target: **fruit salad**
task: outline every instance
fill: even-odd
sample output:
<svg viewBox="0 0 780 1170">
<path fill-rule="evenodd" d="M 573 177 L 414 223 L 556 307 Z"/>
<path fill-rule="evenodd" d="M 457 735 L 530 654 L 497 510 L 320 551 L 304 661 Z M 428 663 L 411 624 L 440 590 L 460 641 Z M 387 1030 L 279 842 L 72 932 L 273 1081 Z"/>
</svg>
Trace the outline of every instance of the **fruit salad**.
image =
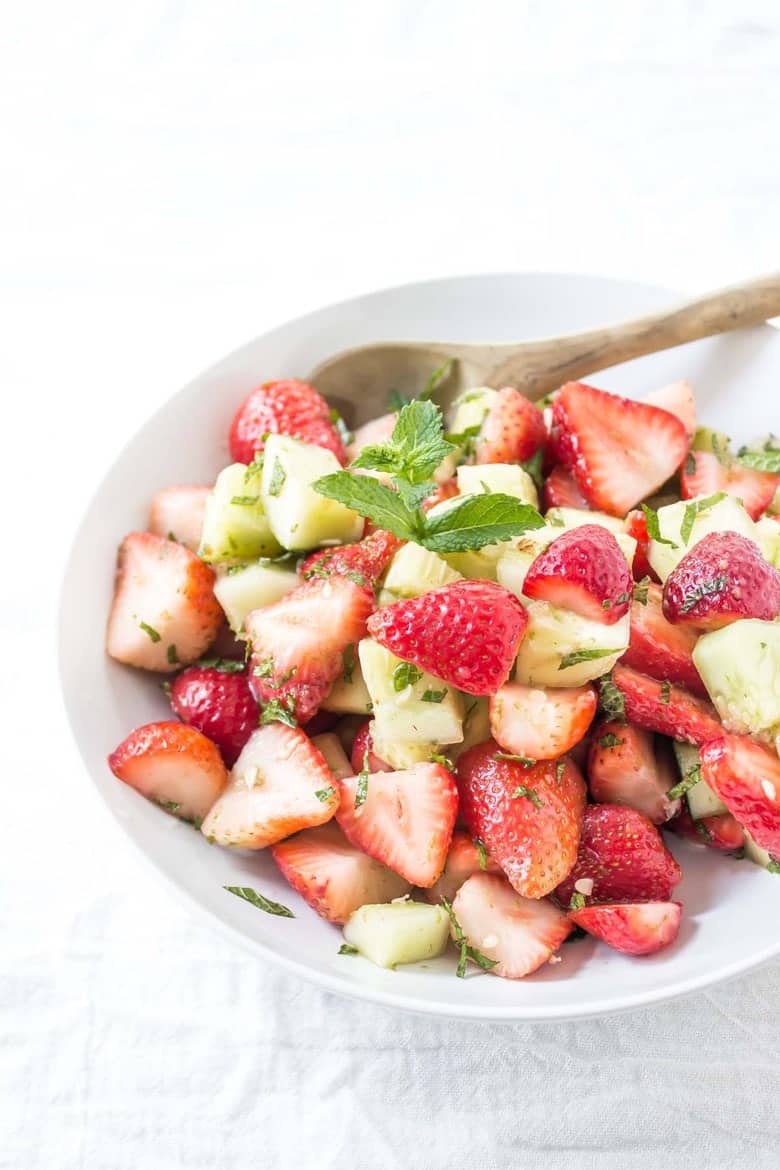
<svg viewBox="0 0 780 1170">
<path fill-rule="evenodd" d="M 334 925 L 334 953 L 389 968 L 435 958 L 451 948 L 457 973 L 522 979 L 545 963 L 565 961 L 565 941 L 587 934 L 626 956 L 645 956 L 675 942 L 684 908 L 674 896 L 689 849 L 712 849 L 780 873 L 780 448 L 773 439 L 734 451 L 727 436 L 698 425 L 692 388 L 682 380 L 636 401 L 581 383 L 569 383 L 538 404 L 511 388 L 474 387 L 443 412 L 434 401 L 450 374 L 445 366 L 415 400 L 393 395 L 386 413 L 351 432 L 312 385 L 292 379 L 261 384 L 240 406 L 228 433 L 231 461 L 210 484 L 165 486 L 151 503 L 147 530 L 127 534 L 120 546 L 107 637 L 107 653 L 118 662 L 158 677 L 171 708 L 168 718 L 135 729 L 108 757 L 114 776 L 203 835 L 203 847 L 267 851 L 292 889 L 288 907 L 253 887 L 224 887 L 256 909 L 285 918 L 313 912 Z M 666 833 L 685 839 L 672 855 Z"/>
</svg>

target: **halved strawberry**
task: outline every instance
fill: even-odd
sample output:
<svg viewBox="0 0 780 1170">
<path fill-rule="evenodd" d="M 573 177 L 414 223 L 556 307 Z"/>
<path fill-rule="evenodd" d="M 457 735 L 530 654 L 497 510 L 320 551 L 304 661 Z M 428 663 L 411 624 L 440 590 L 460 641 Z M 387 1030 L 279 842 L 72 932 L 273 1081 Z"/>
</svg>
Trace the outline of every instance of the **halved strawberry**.
<svg viewBox="0 0 780 1170">
<path fill-rule="evenodd" d="M 731 813 L 720 813 L 693 820 L 687 805 L 683 805 L 678 815 L 665 826 L 682 837 L 720 851 L 736 852 L 744 846 L 745 839 L 744 830 Z"/>
<path fill-rule="evenodd" d="M 525 608 L 516 596 L 500 585 L 486 580 L 461 580 L 410 599 L 403 600 L 384 607 L 370 617 L 367 627 L 371 636 L 398 657 L 410 662 L 470 694 L 485 695 L 494 693 L 508 678 L 529 621 Z"/>
<path fill-rule="evenodd" d="M 388 413 L 372 419 L 356 428 L 353 433 L 352 440 L 345 450 L 348 462 L 352 463 L 366 446 L 383 445 L 391 436 L 397 421 L 397 413 Z"/>
<path fill-rule="evenodd" d="M 493 398 L 476 441 L 475 452 L 477 464 L 523 462 L 529 460 L 546 441 L 547 434 L 542 411 L 514 387 L 503 387 Z"/>
<path fill-rule="evenodd" d="M 213 593 L 214 572 L 182 545 L 151 533 L 134 532 L 125 537 L 119 548 L 113 602 L 108 622 L 106 648 L 111 656 L 121 662 L 153 671 L 170 673 L 200 657 L 213 641 L 224 620 L 222 610 Z"/>
<path fill-rule="evenodd" d="M 739 498 L 752 519 L 756 520 L 767 508 L 780 484 L 780 476 L 767 472 L 757 471 L 734 462 L 722 462 L 714 453 L 703 451 L 691 451 L 681 474 L 681 492 L 683 500 L 701 496 L 710 496 L 722 491 Z"/>
<path fill-rule="evenodd" d="M 405 771 L 381 772 L 348 778 L 340 782 L 340 802 L 336 817 L 351 844 L 418 886 L 430 887 L 439 877 L 444 867 L 457 815 L 458 795 L 453 775 L 442 765 L 421 763 Z"/>
<path fill-rule="evenodd" d="M 351 845 L 333 822 L 315 828 L 307 829 L 271 847 L 272 856 L 287 881 L 320 916 L 333 923 L 344 924 L 353 911 L 364 905 L 389 902 L 408 893 L 411 887 L 405 879 Z"/>
<path fill-rule="evenodd" d="M 353 769 L 356 775 L 367 768 L 370 773 L 383 771 L 388 772 L 393 771 L 392 767 L 374 753 L 370 719 L 360 727 L 356 735 L 352 746 L 351 759 Z"/>
<path fill-rule="evenodd" d="M 146 797 L 183 820 L 199 823 L 220 795 L 228 781 L 228 775 L 217 746 L 197 729 L 175 721 L 149 723 L 136 729 L 108 756 L 109 767 L 117 777 Z"/>
<path fill-rule="evenodd" d="M 338 806 L 339 798 L 337 784 L 321 753 L 302 730 L 274 721 L 256 730 L 247 742 L 230 774 L 230 782 L 211 808 L 204 820 L 201 831 L 209 840 L 221 845 L 252 849 L 260 849 L 276 843 L 301 829 L 321 825 L 332 818 Z"/>
<path fill-rule="evenodd" d="M 554 954 L 571 932 L 572 925 L 567 916 L 548 900 L 534 900 L 520 896 L 503 877 L 487 874 L 476 874 L 468 879 L 459 889 L 452 903 L 453 912 L 466 942 L 496 965 L 489 968 L 492 974 L 509 979 L 520 979 L 536 970 Z M 452 935 L 456 939 L 457 933 L 453 923 Z"/>
<path fill-rule="evenodd" d="M 536 760 L 556 759 L 566 753 L 585 736 L 596 712 L 597 698 L 595 689 L 590 685 L 574 688 L 534 688 L 515 683 L 506 683 L 489 700 L 491 734 L 504 752 Z"/>
<path fill-rule="evenodd" d="M 265 383 L 253 390 L 240 406 L 232 421 L 229 438 L 230 451 L 233 461 L 250 464 L 255 454 L 265 448 L 264 436 L 270 432 L 292 436 L 304 442 L 327 448 L 333 452 L 343 465 L 346 458 L 343 442 L 332 420 L 327 402 L 310 384 L 294 379 L 285 379 Z"/>
<path fill-rule="evenodd" d="M 624 805 L 639 810 L 656 824 L 664 823 L 679 812 L 681 800 L 670 800 L 666 793 L 675 785 L 677 778 L 675 765 L 668 742 L 655 743 L 652 733 L 626 723 L 603 721 L 595 728 L 591 737 L 587 772 L 589 792 L 595 802 Z"/>
<path fill-rule="evenodd" d="M 164 488 L 157 492 L 151 503 L 149 517 L 149 531 L 182 544 L 196 553 L 200 544 L 206 501 L 211 491 L 211 486 L 195 485 L 175 485 Z"/>
<path fill-rule="evenodd" d="M 393 557 L 403 542 L 390 532 L 378 529 L 357 543 L 317 551 L 305 559 L 299 567 L 300 574 L 304 580 L 334 576 L 344 576 L 360 585 L 373 590 Z"/>
<path fill-rule="evenodd" d="M 481 872 L 498 873 L 502 872 L 499 866 L 488 854 L 483 844 L 473 839 L 464 831 L 456 830 L 453 834 L 444 869 L 434 885 L 425 891 L 425 897 L 429 901 L 437 904 L 443 897 L 451 902 L 455 894 L 468 878 Z"/>
<path fill-rule="evenodd" d="M 659 831 L 645 815 L 632 808 L 613 804 L 594 804 L 586 807 L 582 822 L 582 834 L 576 863 L 567 877 L 557 888 L 556 895 L 563 906 L 568 906 L 575 891 L 596 902 L 613 901 L 668 900 L 674 887 L 682 876 L 680 867 L 665 846 Z"/>
<path fill-rule="evenodd" d="M 585 800 L 585 786 L 579 771 L 568 757 L 527 767 L 521 763 L 502 758 L 498 744 L 489 740 L 468 750 L 459 759 L 457 769 L 462 818 L 472 835 L 483 841 L 489 853 L 501 867 L 518 893 L 534 898 L 540 898 L 552 891 L 566 876 L 576 859 L 580 833 L 580 823 Z"/>
<path fill-rule="evenodd" d="M 536 557 L 527 572 L 523 587 L 524 595 L 571 611 L 589 619 L 609 625 L 614 624 L 628 612 L 631 602 L 633 583 L 625 558 L 613 534 L 601 525 L 587 524 L 564 532 Z"/>
<path fill-rule="evenodd" d="M 700 745 L 723 734 L 723 727 L 712 704 L 669 682 L 661 682 L 619 663 L 613 668 L 612 679 L 615 685 L 623 694 L 626 718 L 631 723 L 673 738 Z"/>
<path fill-rule="evenodd" d="M 765 559 L 754 541 L 732 531 L 708 533 L 687 552 L 669 574 L 663 588 L 663 613 L 670 623 L 689 622 L 706 630 L 717 629 L 739 619 L 750 618 L 772 621 L 780 614 L 780 572 Z"/>
<path fill-rule="evenodd" d="M 250 665 L 250 682 L 257 699 L 264 704 L 276 701 L 291 710 L 298 722 L 305 723 L 313 716 L 335 680 L 344 671 L 343 656 L 345 649 L 365 635 L 366 620 L 374 605 L 366 589 L 345 577 L 335 576 L 305 582 L 274 604 L 251 612 L 245 620 L 245 629 L 253 650 Z"/>
<path fill-rule="evenodd" d="M 746 736 L 724 735 L 707 743 L 700 752 L 702 777 L 720 798 L 735 818 L 749 833 L 759 846 L 773 855 L 780 855 L 780 760 L 775 753 Z"/>
<path fill-rule="evenodd" d="M 591 507 L 580 490 L 572 474 L 563 465 L 556 465 L 550 472 L 544 481 L 542 497 L 544 510 L 554 507 L 568 507 L 583 510 Z"/>
<path fill-rule="evenodd" d="M 681 465 L 689 447 L 684 425 L 666 410 L 604 392 L 583 383 L 568 383 L 556 394 L 553 404 L 553 425 L 556 431 L 556 444 L 561 459 L 570 470 L 592 507 L 621 517 L 665 482 Z"/>
<path fill-rule="evenodd" d="M 662 387 L 644 396 L 643 401 L 648 404 L 668 411 L 677 417 L 683 425 L 689 440 L 693 437 L 697 424 L 697 414 L 693 388 L 687 380 L 679 380 Z"/>
<path fill-rule="evenodd" d="M 638 956 L 652 954 L 671 944 L 678 935 L 682 911 L 681 903 L 673 901 L 650 901 L 612 905 L 588 906 L 570 913 L 571 920 L 586 931 L 622 953 Z"/>
<path fill-rule="evenodd" d="M 621 663 L 654 678 L 674 683 L 704 698 L 709 697 L 691 656 L 698 639 L 698 633 L 693 627 L 683 624 L 672 625 L 664 616 L 662 601 L 663 595 L 660 585 L 649 583 L 637 589 L 631 611 L 630 640 L 628 649 L 622 654 Z"/>
<path fill-rule="evenodd" d="M 217 745 L 228 767 L 232 766 L 258 723 L 258 706 L 250 688 L 246 670 L 237 671 L 193 666 L 181 672 L 171 686 L 170 699 L 174 711 L 181 720 L 197 728 Z"/>
<path fill-rule="evenodd" d="M 650 540 L 647 528 L 647 519 L 645 513 L 636 509 L 630 511 L 626 517 L 626 533 L 634 539 L 637 543 L 632 565 L 633 576 L 636 581 L 641 581 L 648 577 L 652 581 L 659 580 L 648 559 L 648 551 Z"/>
</svg>

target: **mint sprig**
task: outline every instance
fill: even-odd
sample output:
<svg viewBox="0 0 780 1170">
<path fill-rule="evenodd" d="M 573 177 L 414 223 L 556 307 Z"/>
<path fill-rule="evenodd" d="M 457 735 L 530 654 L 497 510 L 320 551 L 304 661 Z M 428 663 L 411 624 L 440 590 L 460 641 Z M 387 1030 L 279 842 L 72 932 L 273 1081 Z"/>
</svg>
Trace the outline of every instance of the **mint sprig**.
<svg viewBox="0 0 780 1170">
<path fill-rule="evenodd" d="M 429 480 L 433 473 L 443 460 L 455 450 L 455 446 L 444 439 L 441 411 L 429 400 L 415 400 L 404 407 L 399 413 L 395 427 L 389 440 L 382 444 L 364 447 L 353 464 L 354 467 L 374 470 L 401 477 L 411 484 L 419 484 Z"/>
</svg>

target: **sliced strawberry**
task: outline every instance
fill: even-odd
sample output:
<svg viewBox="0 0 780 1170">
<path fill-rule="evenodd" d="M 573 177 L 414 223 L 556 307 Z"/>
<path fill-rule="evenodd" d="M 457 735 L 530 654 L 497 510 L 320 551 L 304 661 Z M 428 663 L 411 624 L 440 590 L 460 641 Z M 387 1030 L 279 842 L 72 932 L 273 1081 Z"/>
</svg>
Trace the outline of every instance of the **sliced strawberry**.
<svg viewBox="0 0 780 1170">
<path fill-rule="evenodd" d="M 331 819 L 337 809 L 339 800 L 337 784 L 321 753 L 302 730 L 274 721 L 256 730 L 247 742 L 231 772 L 229 785 L 215 802 L 203 822 L 202 832 L 209 840 L 221 845 L 252 849 L 260 849 L 276 843 L 301 829 L 317 826 Z"/>
<path fill-rule="evenodd" d="M 360 728 L 355 737 L 351 753 L 351 760 L 353 771 L 357 774 L 367 769 L 370 773 L 385 771 L 389 772 L 393 771 L 392 767 L 374 753 L 371 729 L 371 721 L 367 720 Z"/>
<path fill-rule="evenodd" d="M 582 822 L 582 834 L 576 864 L 555 893 L 562 905 L 568 906 L 574 893 L 579 893 L 595 902 L 611 901 L 668 900 L 674 887 L 682 876 L 680 867 L 665 846 L 659 831 L 646 816 L 632 808 L 613 804 L 586 806 Z"/>
<path fill-rule="evenodd" d="M 628 612 L 631 602 L 633 583 L 625 558 L 613 534 L 601 525 L 587 524 L 564 532 L 536 557 L 526 575 L 522 593 L 535 600 L 540 600 L 598 622 L 609 625 L 614 624 Z"/>
<path fill-rule="evenodd" d="M 475 448 L 476 464 L 526 462 L 545 444 L 547 434 L 542 411 L 514 387 L 503 387 L 494 397 L 482 424 Z"/>
<path fill-rule="evenodd" d="M 299 723 L 305 723 L 313 716 L 335 680 L 343 671 L 343 656 L 345 649 L 365 635 L 365 622 L 373 607 L 367 590 L 345 577 L 336 576 L 305 582 L 274 604 L 251 612 L 245 620 L 245 629 L 253 651 L 250 663 L 250 681 L 257 700 L 264 704 L 276 701 L 292 712 Z"/>
<path fill-rule="evenodd" d="M 149 670 L 169 673 L 201 656 L 213 641 L 224 620 L 222 610 L 213 593 L 214 572 L 182 545 L 150 533 L 134 532 L 125 537 L 119 549 L 113 602 L 108 622 L 106 648 L 109 654 L 118 661 Z"/>
<path fill-rule="evenodd" d="M 712 704 L 669 682 L 661 682 L 626 666 L 620 662 L 613 668 L 612 677 L 614 684 L 623 694 L 626 719 L 640 727 L 687 742 L 700 745 L 723 734 L 723 728 Z"/>
<path fill-rule="evenodd" d="M 556 465 L 550 472 L 544 481 L 543 490 L 543 506 L 545 510 L 554 507 L 569 507 L 581 510 L 588 509 L 590 505 L 580 490 L 572 474 L 563 465 Z"/>
<path fill-rule="evenodd" d="M 481 842 L 476 842 L 465 832 L 457 829 L 453 834 L 444 869 L 435 884 L 425 891 L 426 900 L 437 904 L 443 898 L 451 901 L 458 890 L 468 878 L 481 872 L 502 873 L 501 869 L 489 855 Z"/>
<path fill-rule="evenodd" d="M 217 746 L 197 729 L 175 721 L 149 723 L 136 729 L 109 755 L 108 762 L 113 774 L 144 796 L 184 820 L 199 823 L 220 795 L 228 781 L 228 775 Z"/>
<path fill-rule="evenodd" d="M 675 765 L 668 742 L 655 743 L 652 733 L 626 723 L 603 721 L 595 728 L 591 737 L 587 773 L 590 794 L 595 802 L 624 805 L 639 810 L 656 824 L 664 823 L 680 811 L 680 800 L 670 800 L 667 794 L 677 781 Z"/>
<path fill-rule="evenodd" d="M 181 544 L 196 553 L 200 544 L 206 501 L 211 491 L 211 486 L 195 485 L 175 485 L 159 490 L 152 500 L 149 516 L 149 531 Z"/>
<path fill-rule="evenodd" d="M 193 666 L 184 670 L 171 685 L 170 700 L 174 711 L 181 720 L 197 728 L 217 745 L 227 766 L 231 768 L 258 723 L 258 704 L 251 691 L 246 670 L 237 671 Z"/>
<path fill-rule="evenodd" d="M 294 379 L 266 382 L 252 391 L 240 406 L 232 421 L 229 439 L 231 456 L 234 462 L 251 463 L 256 453 L 264 449 L 264 436 L 270 432 L 292 436 L 304 442 L 327 448 L 333 452 L 343 465 L 346 458 L 343 442 L 331 418 L 328 404 L 312 385 Z"/>
<path fill-rule="evenodd" d="M 407 881 L 391 870 L 352 846 L 333 822 L 319 827 L 305 830 L 271 847 L 272 856 L 287 881 L 321 917 L 333 923 L 344 924 L 351 913 L 363 905 L 389 902 L 408 893 L 411 887 Z"/>
<path fill-rule="evenodd" d="M 655 953 L 674 942 L 679 932 L 682 910 L 681 903 L 673 901 L 651 901 L 645 902 L 611 905 L 589 906 L 571 912 L 570 917 L 575 924 L 620 952 L 637 956 Z"/>
<path fill-rule="evenodd" d="M 773 855 L 780 855 L 780 761 L 776 754 L 746 736 L 723 735 L 704 746 L 700 752 L 702 777 L 759 846 Z"/>
<path fill-rule="evenodd" d="M 520 896 L 504 878 L 484 873 L 472 876 L 461 886 L 454 898 L 452 906 L 456 920 L 468 944 L 496 964 L 488 969 L 492 974 L 509 979 L 520 979 L 536 970 L 551 957 L 569 935 L 572 927 L 568 917 L 547 900 L 534 900 Z M 453 923 L 453 937 L 458 936 Z"/>
<path fill-rule="evenodd" d="M 565 877 L 576 860 L 585 795 L 585 786 L 578 769 L 567 757 L 526 767 L 521 763 L 501 758 L 498 744 L 491 740 L 470 749 L 460 757 L 457 767 L 462 817 L 471 834 L 483 841 L 489 853 L 501 867 L 518 893 L 534 898 L 540 898 L 552 891 Z"/>
<path fill-rule="evenodd" d="M 687 806 L 683 806 L 677 816 L 666 826 L 679 835 L 703 845 L 723 852 L 736 852 L 744 846 L 745 837 L 743 828 L 729 812 L 707 816 L 697 820 L 693 819 Z"/>
<path fill-rule="evenodd" d="M 626 533 L 634 539 L 637 543 L 632 565 L 633 576 L 636 581 L 641 581 L 648 577 L 653 581 L 659 580 L 648 559 L 648 553 L 650 538 L 647 529 L 647 522 L 646 515 L 640 510 L 631 510 L 626 517 Z"/>
<path fill-rule="evenodd" d="M 356 543 L 317 551 L 305 559 L 298 570 L 305 581 L 315 577 L 344 576 L 358 584 L 373 590 L 395 554 L 403 542 L 391 533 L 377 528 L 371 535 Z"/>
<path fill-rule="evenodd" d="M 428 511 L 436 505 L 459 495 L 459 489 L 457 480 L 454 476 L 443 480 L 437 487 L 435 491 L 422 502 L 421 507 L 424 512 Z"/>
<path fill-rule="evenodd" d="M 681 492 L 683 500 L 725 492 L 740 499 L 753 520 L 757 520 L 770 504 L 780 484 L 780 476 L 767 472 L 757 471 L 734 462 L 722 463 L 714 453 L 703 451 L 691 451 L 681 474 Z"/>
<path fill-rule="evenodd" d="M 683 425 L 689 440 L 693 437 L 697 424 L 697 416 L 695 400 L 692 386 L 685 380 L 679 380 L 662 387 L 644 396 L 643 401 L 648 404 L 665 410 L 676 416 Z"/>
<path fill-rule="evenodd" d="M 683 624 L 673 625 L 664 617 L 662 605 L 662 588 L 654 582 L 637 589 L 631 609 L 630 642 L 621 659 L 621 663 L 647 675 L 679 685 L 704 698 L 708 694 L 691 657 L 698 638 L 698 632 L 690 626 Z"/>
<path fill-rule="evenodd" d="M 457 815 L 458 795 L 453 775 L 441 765 L 421 763 L 403 771 L 373 773 L 368 778 L 355 776 L 340 782 L 341 799 L 336 818 L 351 844 L 418 886 L 430 887 L 439 877 L 444 867 Z"/>
<path fill-rule="evenodd" d="M 305 722 L 302 728 L 310 738 L 329 732 L 334 728 L 339 721 L 340 717 L 338 713 L 324 710 L 319 710 L 312 718 Z"/>
<path fill-rule="evenodd" d="M 780 572 L 765 559 L 754 541 L 732 531 L 708 533 L 685 554 L 668 576 L 663 589 L 663 613 L 670 623 L 689 622 L 707 630 L 716 629 L 744 618 L 755 618 L 772 622 L 780 613 Z"/>
<path fill-rule="evenodd" d="M 368 619 L 368 630 L 372 637 L 398 657 L 414 664 L 469 694 L 484 695 L 495 693 L 508 677 L 528 625 L 527 611 L 518 598 L 500 585 L 484 580 L 461 580 L 413 598 L 400 601 L 382 608 Z"/>
<path fill-rule="evenodd" d="M 684 425 L 666 410 L 604 392 L 582 383 L 568 383 L 556 394 L 553 405 L 553 425 L 556 431 L 559 456 L 574 476 L 580 489 L 592 507 L 622 517 L 640 501 L 658 489 L 681 465 L 689 447 Z"/>
<path fill-rule="evenodd" d="M 515 683 L 506 683 L 490 699 L 490 726 L 493 737 L 504 752 L 536 760 L 556 759 L 566 753 L 585 736 L 596 712 L 597 698 L 595 689 L 588 685 L 576 688 L 534 688 Z"/>
<path fill-rule="evenodd" d="M 358 427 L 354 430 L 351 442 L 346 449 L 347 462 L 353 462 L 366 446 L 383 445 L 391 436 L 397 421 L 397 415 L 392 412 L 372 419 Z"/>
</svg>

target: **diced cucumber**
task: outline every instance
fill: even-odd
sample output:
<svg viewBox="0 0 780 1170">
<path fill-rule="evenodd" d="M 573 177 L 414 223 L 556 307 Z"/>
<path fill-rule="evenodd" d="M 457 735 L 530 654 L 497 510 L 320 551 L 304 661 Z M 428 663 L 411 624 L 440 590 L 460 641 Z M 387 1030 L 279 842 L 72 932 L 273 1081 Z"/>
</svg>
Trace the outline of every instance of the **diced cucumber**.
<svg viewBox="0 0 780 1170">
<path fill-rule="evenodd" d="M 360 664 L 373 708 L 374 721 L 379 735 L 384 742 L 422 743 L 426 745 L 455 743 L 462 741 L 463 701 L 459 691 L 441 680 L 402 661 L 372 639 L 367 637 L 358 644 Z"/>
<path fill-rule="evenodd" d="M 413 742 L 391 738 L 383 738 L 382 728 L 377 726 L 376 721 L 372 720 L 370 727 L 374 751 L 378 757 L 395 769 L 402 770 L 411 767 L 415 764 L 429 761 L 434 754 L 440 754 L 441 748 L 438 743 Z"/>
<path fill-rule="evenodd" d="M 464 701 L 465 709 L 463 728 L 464 737 L 461 743 L 446 747 L 446 754 L 455 762 L 470 748 L 491 738 L 489 711 L 489 702 L 487 698 L 481 697 L 467 696 Z"/>
<path fill-rule="evenodd" d="M 755 538 L 758 542 L 765 559 L 776 568 L 780 569 L 780 523 L 768 517 L 763 517 L 755 523 Z"/>
<path fill-rule="evenodd" d="M 705 781 L 701 780 L 687 791 L 686 797 L 690 814 L 693 819 L 698 820 L 727 811 L 725 805 Z M 685 779 L 700 762 L 700 756 L 698 748 L 694 745 L 680 741 L 673 741 L 674 752 L 681 779 Z"/>
<path fill-rule="evenodd" d="M 341 743 L 337 735 L 333 733 L 324 733 L 317 736 L 312 737 L 312 742 L 319 750 L 323 756 L 328 767 L 335 778 L 339 780 L 354 776 L 354 771 Z"/>
<path fill-rule="evenodd" d="M 460 495 L 483 494 L 487 491 L 501 493 L 517 498 L 537 509 L 539 502 L 536 486 L 530 475 L 521 467 L 515 464 L 496 464 L 463 465 L 456 470 L 458 487 Z"/>
<path fill-rule="evenodd" d="M 697 427 L 691 443 L 691 450 L 707 452 L 720 457 L 728 452 L 730 447 L 730 438 L 723 433 L 707 427 Z"/>
<path fill-rule="evenodd" d="M 199 552 L 201 559 L 210 563 L 275 556 L 283 550 L 272 531 L 262 503 L 260 487 L 261 475 L 256 471 L 250 471 L 244 464 L 236 463 L 224 468 L 219 474 L 206 502 Z"/>
<path fill-rule="evenodd" d="M 746 618 L 699 637 L 693 652 L 693 659 L 711 698 L 727 729 L 732 732 L 749 734 L 767 739 L 780 733 L 780 623 Z"/>
<path fill-rule="evenodd" d="M 522 538 L 507 548 L 496 564 L 497 582 L 522 599 L 524 579 L 531 565 L 538 555 L 542 548 L 538 543 L 529 538 Z"/>
<path fill-rule="evenodd" d="M 261 492 L 263 503 L 272 531 L 279 542 L 287 549 L 296 550 L 308 549 L 330 543 L 351 543 L 361 538 L 364 523 L 362 518 L 340 503 L 315 492 L 311 485 L 321 477 L 342 469 L 333 452 L 284 435 L 271 434 L 266 441 L 263 466 Z"/>
<path fill-rule="evenodd" d="M 615 534 L 625 533 L 625 521 L 602 512 L 559 506 L 549 508 L 545 516 L 546 525 L 551 525 L 563 530 L 569 530 L 587 524 L 595 524 L 606 528 Z"/>
<path fill-rule="evenodd" d="M 443 558 L 415 543 L 409 542 L 400 548 L 393 558 L 386 572 L 380 599 L 380 604 L 389 604 L 400 599 L 415 597 L 431 590 L 461 579 L 461 574 L 451 568 Z"/>
<path fill-rule="evenodd" d="M 744 845 L 745 857 L 757 865 L 766 869 L 774 860 L 767 851 L 757 844 L 746 830 L 744 832 Z"/>
<path fill-rule="evenodd" d="M 356 647 L 350 647 L 351 653 L 344 672 L 336 681 L 322 704 L 322 709 L 342 714 L 369 714 L 372 708 L 370 698 L 358 660 Z"/>
<path fill-rule="evenodd" d="M 450 432 L 454 434 L 460 434 L 481 426 L 489 409 L 497 395 L 497 391 L 489 387 L 477 387 L 466 391 L 455 401 L 450 428 Z"/>
<path fill-rule="evenodd" d="M 723 499 L 699 512 L 694 518 L 692 530 L 687 543 L 682 542 L 681 530 L 687 507 L 707 497 L 697 497 L 693 500 L 684 500 L 659 508 L 657 513 L 660 535 L 669 544 L 653 540 L 649 543 L 648 556 L 651 565 L 663 582 L 686 553 L 707 534 L 715 532 L 734 531 L 758 543 L 754 523 L 739 501 L 735 497 L 726 495 Z"/>
<path fill-rule="evenodd" d="M 572 687 L 581 686 L 611 670 L 629 643 L 630 617 L 628 613 L 613 625 L 606 625 L 544 602 L 521 597 L 529 615 L 529 626 L 520 647 L 516 662 L 515 677 L 518 682 L 529 686 Z"/>
<path fill-rule="evenodd" d="M 365 905 L 352 913 L 343 929 L 344 940 L 376 965 L 385 968 L 392 968 L 398 965 L 418 962 L 439 956 L 446 949 L 449 937 L 449 919 L 444 907 L 405 900 L 386 904 Z"/>
<path fill-rule="evenodd" d="M 300 584 L 301 580 L 295 571 L 281 565 L 255 563 L 218 568 L 214 592 L 226 616 L 232 630 L 237 633 L 242 630 L 246 616 L 251 611 L 273 604 Z"/>
</svg>

